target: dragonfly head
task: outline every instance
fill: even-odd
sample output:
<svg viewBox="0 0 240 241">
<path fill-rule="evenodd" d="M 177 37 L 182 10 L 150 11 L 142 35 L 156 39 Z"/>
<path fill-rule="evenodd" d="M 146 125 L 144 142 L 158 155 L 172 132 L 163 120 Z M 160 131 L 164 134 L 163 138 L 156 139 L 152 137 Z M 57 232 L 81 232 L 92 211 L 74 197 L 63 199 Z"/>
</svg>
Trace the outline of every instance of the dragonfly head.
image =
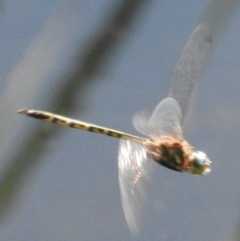
<svg viewBox="0 0 240 241">
<path fill-rule="evenodd" d="M 211 162 L 208 158 L 205 153 L 198 151 L 196 151 L 192 153 L 190 157 L 190 161 L 189 172 L 190 172 L 195 175 L 204 175 L 210 172 L 211 170 Z"/>
</svg>

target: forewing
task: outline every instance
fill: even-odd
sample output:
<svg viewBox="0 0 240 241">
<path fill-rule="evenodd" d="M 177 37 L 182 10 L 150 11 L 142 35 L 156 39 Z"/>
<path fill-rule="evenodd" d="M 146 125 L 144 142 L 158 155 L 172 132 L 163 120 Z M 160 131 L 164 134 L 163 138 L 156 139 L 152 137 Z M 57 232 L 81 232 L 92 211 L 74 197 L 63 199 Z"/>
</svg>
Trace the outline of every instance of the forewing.
<svg viewBox="0 0 240 241">
<path fill-rule="evenodd" d="M 147 199 L 145 194 L 147 184 L 150 179 L 150 175 L 153 169 L 152 164 L 154 163 L 150 160 L 148 160 L 146 152 L 144 147 L 138 144 L 129 141 L 121 140 L 119 148 L 118 164 L 119 176 L 119 182 L 122 204 L 126 220 L 130 230 L 134 234 L 138 234 L 140 230 L 142 214 L 144 209 L 144 205 Z"/>
<path fill-rule="evenodd" d="M 179 104 L 181 108 L 183 116 L 182 124 L 185 125 L 189 115 L 189 112 L 194 101 L 196 90 L 200 77 L 201 78 L 205 66 L 209 57 L 212 43 L 212 38 L 210 29 L 204 23 L 200 23 L 195 29 L 191 35 L 175 68 L 171 81 L 171 86 L 169 96 L 173 97 Z"/>
<path fill-rule="evenodd" d="M 181 139 L 182 137 L 182 133 L 181 124 L 182 114 L 181 109 L 177 101 L 170 97 L 163 99 L 159 104 L 158 104 L 154 110 L 152 115 L 150 118 L 142 115 L 141 113 L 136 115 L 135 116 L 133 120 L 134 126 L 137 130 L 144 134 L 148 135 L 152 137 L 159 137 L 163 135 L 171 136 L 177 139 Z"/>
</svg>

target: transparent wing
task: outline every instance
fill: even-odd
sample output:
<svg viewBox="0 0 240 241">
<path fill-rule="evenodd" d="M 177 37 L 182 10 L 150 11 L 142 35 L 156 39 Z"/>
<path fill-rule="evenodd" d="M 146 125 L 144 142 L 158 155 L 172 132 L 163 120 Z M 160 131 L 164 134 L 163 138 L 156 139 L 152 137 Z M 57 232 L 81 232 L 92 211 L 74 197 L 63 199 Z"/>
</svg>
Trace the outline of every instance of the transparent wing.
<svg viewBox="0 0 240 241">
<path fill-rule="evenodd" d="M 132 121 L 134 126 L 136 130 L 143 134 L 147 136 L 150 136 L 151 132 L 151 129 L 149 125 L 149 121 L 151 116 L 149 112 L 145 111 L 141 111 L 134 114 Z"/>
<path fill-rule="evenodd" d="M 195 94 L 196 90 L 199 80 L 203 73 L 203 71 L 209 57 L 212 43 L 212 36 L 210 30 L 205 24 L 201 23 L 195 29 L 191 35 L 175 68 L 171 81 L 171 86 L 169 96 L 173 97 L 179 104 L 182 110 L 183 118 L 183 125 L 185 125 L 189 115 L 189 112 L 194 101 Z"/>
<path fill-rule="evenodd" d="M 158 137 L 162 135 L 166 135 L 171 136 L 175 138 L 180 139 L 182 138 L 182 133 L 181 124 L 182 114 L 181 109 L 177 101 L 170 97 L 168 97 L 161 101 L 157 106 L 153 112 L 152 116 L 149 118 L 146 114 L 142 114 L 145 112 L 141 112 L 133 117 L 133 124 L 136 129 L 143 134 L 153 137 Z"/>
<path fill-rule="evenodd" d="M 150 181 L 150 175 L 153 170 L 153 161 L 148 160 L 146 152 L 144 147 L 138 144 L 129 141 L 121 140 L 119 148 L 118 164 L 119 176 L 119 183 L 122 203 L 124 214 L 130 230 L 134 234 L 138 234 L 140 230 L 141 223 L 141 219 L 143 212 L 144 208 L 144 204 L 147 200 L 145 192 L 148 181 Z"/>
</svg>

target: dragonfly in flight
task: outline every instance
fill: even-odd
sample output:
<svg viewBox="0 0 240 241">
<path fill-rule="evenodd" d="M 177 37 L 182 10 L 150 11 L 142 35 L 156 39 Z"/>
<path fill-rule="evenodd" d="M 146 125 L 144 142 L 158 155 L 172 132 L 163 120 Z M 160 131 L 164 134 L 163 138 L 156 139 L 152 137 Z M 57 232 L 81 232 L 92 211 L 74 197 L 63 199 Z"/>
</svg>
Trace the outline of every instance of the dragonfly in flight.
<svg viewBox="0 0 240 241">
<path fill-rule="evenodd" d="M 169 95 L 159 103 L 151 115 L 141 112 L 133 118 L 134 127 L 141 133 L 147 136 L 147 138 L 137 136 L 111 129 L 72 119 L 66 117 L 43 111 L 27 109 L 22 109 L 17 112 L 25 115 L 64 126 L 92 132 L 109 136 L 121 139 L 119 147 L 118 162 L 120 191 L 124 213 L 130 230 L 134 233 L 138 233 L 139 227 L 140 214 L 144 198 L 145 183 L 149 176 L 152 160 L 161 165 L 175 171 L 182 172 L 187 172 L 196 175 L 204 175 L 211 171 L 211 162 L 205 153 L 194 149 L 184 138 L 182 131 L 188 117 L 194 98 L 197 86 L 208 58 L 212 42 L 210 30 L 205 24 L 201 23 L 195 29 L 191 35 L 175 68 L 171 81 L 171 85 Z"/>
</svg>

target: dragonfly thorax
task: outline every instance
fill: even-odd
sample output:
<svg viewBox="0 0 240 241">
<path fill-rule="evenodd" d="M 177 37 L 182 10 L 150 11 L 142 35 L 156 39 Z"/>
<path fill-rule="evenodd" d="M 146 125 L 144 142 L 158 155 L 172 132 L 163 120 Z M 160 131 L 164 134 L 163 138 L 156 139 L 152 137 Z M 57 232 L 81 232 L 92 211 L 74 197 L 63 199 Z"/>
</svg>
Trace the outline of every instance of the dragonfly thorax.
<svg viewBox="0 0 240 241">
<path fill-rule="evenodd" d="M 191 147 L 186 141 L 182 140 L 180 141 L 168 136 L 162 136 L 164 137 L 154 139 L 151 141 L 147 142 L 146 147 L 148 156 L 159 164 L 160 164 L 172 170 L 179 171 L 179 172 L 186 171 L 187 171 L 188 168 L 190 163 L 189 158 L 192 153 L 192 149 Z"/>
</svg>

